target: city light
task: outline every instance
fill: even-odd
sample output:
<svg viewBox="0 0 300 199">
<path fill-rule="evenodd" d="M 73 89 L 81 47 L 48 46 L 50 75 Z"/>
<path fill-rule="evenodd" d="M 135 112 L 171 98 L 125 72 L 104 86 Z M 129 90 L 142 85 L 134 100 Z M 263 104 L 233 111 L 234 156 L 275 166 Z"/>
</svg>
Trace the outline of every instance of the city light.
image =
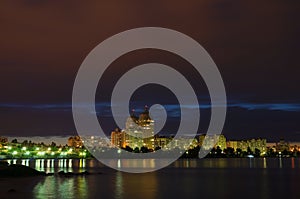
<svg viewBox="0 0 300 199">
<path fill-rule="evenodd" d="M 257 138 L 259 139 L 237 140 L 238 141 L 230 140 L 226 140 L 225 135 L 213 136 L 200 135 L 193 139 L 182 137 L 176 138 L 156 135 L 150 139 L 153 144 L 150 149 L 149 146 L 146 142 L 139 142 L 139 139 L 132 139 L 131 148 L 127 143 L 127 141 L 120 140 L 116 139 L 114 141 L 118 145 L 113 145 L 111 139 L 111 144 L 108 145 L 96 136 L 86 138 L 86 144 L 93 143 L 100 143 L 94 150 L 105 152 L 117 147 L 116 154 L 121 154 L 122 150 L 120 146 L 125 150 L 136 153 L 150 153 L 159 150 L 166 152 L 179 149 L 184 151 L 181 152 L 182 156 L 186 158 L 197 157 L 198 151 L 196 151 L 203 147 L 205 149 L 213 143 L 216 143 L 207 157 L 288 157 L 296 157 L 300 155 L 299 151 L 300 149 L 298 142 L 290 144 L 282 139 L 276 143 L 267 143 L 265 139 Z M 24 157 L 29 158 L 81 158 L 91 157 L 89 151 L 84 148 L 81 142 L 83 140 L 78 136 L 68 140 L 68 146 L 44 145 L 32 143 L 32 145 L 25 145 L 18 143 L 3 143 L 0 150 L 4 158 L 20 158 Z M 123 130 L 115 133 L 122 135 Z M 204 137 L 206 138 L 204 142 Z"/>
<path fill-rule="evenodd" d="M 45 152 L 44 151 L 40 151 L 36 154 L 39 156 L 44 156 L 45 154 Z"/>
</svg>

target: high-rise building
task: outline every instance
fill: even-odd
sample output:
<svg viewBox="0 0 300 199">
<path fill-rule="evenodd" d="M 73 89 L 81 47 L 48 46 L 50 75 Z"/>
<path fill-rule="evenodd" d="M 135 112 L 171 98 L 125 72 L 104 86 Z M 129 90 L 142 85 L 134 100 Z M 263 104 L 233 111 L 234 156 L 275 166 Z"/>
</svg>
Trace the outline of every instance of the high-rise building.
<svg viewBox="0 0 300 199">
<path fill-rule="evenodd" d="M 199 138 L 199 146 L 201 146 L 204 150 L 208 150 L 212 148 L 213 147 L 215 148 L 219 146 L 221 150 L 223 150 L 227 147 L 226 144 L 226 139 L 224 135 L 200 135 Z"/>
<path fill-rule="evenodd" d="M 139 127 L 140 125 L 140 130 L 141 130 L 143 135 L 143 139 L 144 145 L 150 149 L 154 149 L 154 120 L 151 119 L 149 113 L 148 107 L 146 105 L 145 108 L 144 112 L 140 114 L 138 122 Z"/>
<path fill-rule="evenodd" d="M 117 147 L 122 148 L 122 147 L 125 148 L 127 144 L 129 138 L 129 134 L 128 136 L 124 131 L 121 131 L 121 130 L 117 128 L 116 130 L 111 133 L 111 141 L 112 145 L 113 145 Z"/>
<path fill-rule="evenodd" d="M 8 141 L 9 140 L 5 137 L 0 137 L 0 143 L 7 143 Z"/>
<path fill-rule="evenodd" d="M 277 143 L 276 144 L 276 151 L 278 152 L 289 151 L 290 150 L 290 146 L 288 142 L 287 142 L 282 139 L 279 139 L 281 140 Z"/>
<path fill-rule="evenodd" d="M 145 110 L 139 116 L 138 118 L 133 110 L 131 114 L 126 121 L 125 128 L 124 130 L 120 131 L 113 131 L 111 134 L 111 143 L 116 146 L 120 147 L 124 147 L 128 146 L 134 149 L 135 148 L 147 147 L 149 149 L 153 149 L 155 148 L 154 141 L 154 120 L 152 120 L 149 114 L 149 111 L 147 106 L 145 106 Z"/>
<path fill-rule="evenodd" d="M 68 140 L 68 146 L 73 147 L 74 147 L 78 148 L 83 146 L 83 144 L 82 140 L 79 136 L 75 136 L 73 137 L 69 137 Z"/>
<path fill-rule="evenodd" d="M 262 155 L 263 154 L 266 153 L 267 149 L 266 143 L 266 139 L 249 139 L 251 140 L 234 141 L 228 141 L 227 143 L 227 147 L 235 148 L 233 149 L 236 150 L 238 148 L 242 150 L 243 151 L 248 151 L 249 148 L 252 152 L 255 152 L 255 149 L 258 149 Z"/>
</svg>

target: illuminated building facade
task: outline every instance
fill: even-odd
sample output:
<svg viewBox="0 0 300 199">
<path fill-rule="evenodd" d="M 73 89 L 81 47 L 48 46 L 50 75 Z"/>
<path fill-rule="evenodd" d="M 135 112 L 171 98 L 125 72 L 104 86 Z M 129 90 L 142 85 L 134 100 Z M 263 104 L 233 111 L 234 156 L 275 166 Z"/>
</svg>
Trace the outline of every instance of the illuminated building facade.
<svg viewBox="0 0 300 199">
<path fill-rule="evenodd" d="M 79 137 L 81 136 L 72 136 L 74 137 L 69 137 L 68 140 L 68 146 L 70 147 L 74 147 L 79 148 L 83 146 L 83 143 L 81 138 Z"/>
<path fill-rule="evenodd" d="M 9 140 L 5 137 L 0 137 L 0 143 L 7 143 L 8 141 Z"/>
<path fill-rule="evenodd" d="M 281 152 L 288 151 L 290 150 L 290 146 L 288 142 L 287 142 L 282 139 L 277 143 L 276 142 L 276 147 L 275 147 L 277 152 Z"/>
<path fill-rule="evenodd" d="M 216 147 L 220 147 L 221 150 L 223 150 L 228 147 L 227 146 L 226 139 L 224 135 L 200 135 L 199 138 L 199 146 L 203 147 L 204 150 L 209 150 L 210 148 L 210 146 L 214 146 L 216 149 Z"/>
<path fill-rule="evenodd" d="M 258 149 L 262 154 L 266 153 L 267 149 L 267 146 L 266 139 L 249 139 L 251 140 L 234 141 L 227 141 L 226 143 L 227 147 L 231 147 L 232 148 L 236 151 L 236 149 L 241 149 L 243 151 L 248 151 L 248 147 L 252 152 L 255 152 L 255 149 Z"/>
<path fill-rule="evenodd" d="M 154 120 L 152 120 L 149 114 L 149 111 L 147 106 L 146 105 L 144 112 L 143 112 L 137 117 L 133 111 L 130 117 L 128 117 L 124 130 L 113 131 L 111 134 L 111 142 L 114 146 L 126 148 L 124 147 L 128 146 L 134 149 L 137 147 L 137 148 L 146 147 L 149 149 L 154 149 L 155 147 L 154 136 Z"/>
<path fill-rule="evenodd" d="M 123 131 L 121 131 L 121 130 L 117 128 L 116 130 L 111 133 L 111 143 L 115 146 L 119 147 L 120 148 L 125 148 L 127 143 L 129 139 L 129 135 L 128 135 Z"/>
<path fill-rule="evenodd" d="M 233 148 L 235 152 L 238 147 L 238 141 L 228 141 L 226 142 L 227 148 Z"/>
</svg>

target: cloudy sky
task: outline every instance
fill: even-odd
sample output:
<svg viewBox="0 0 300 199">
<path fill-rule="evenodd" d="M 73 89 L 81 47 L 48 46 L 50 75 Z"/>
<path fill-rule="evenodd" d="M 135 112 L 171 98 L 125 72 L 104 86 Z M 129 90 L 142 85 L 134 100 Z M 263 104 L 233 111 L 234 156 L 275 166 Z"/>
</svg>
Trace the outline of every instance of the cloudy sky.
<svg viewBox="0 0 300 199">
<path fill-rule="evenodd" d="M 300 78 L 299 55 L 300 49 L 299 2 L 294 0 L 272 0 L 260 1 L 246 0 L 242 1 L 224 0 L 214 1 L 206 0 L 202 1 L 192 0 L 187 3 L 183 1 L 98 1 L 94 0 L 80 1 L 20 0 L 22 1 L 1 1 L 0 10 L 0 134 L 25 136 L 38 135 L 67 135 L 76 133 L 72 118 L 71 105 L 73 83 L 80 65 L 89 52 L 102 41 L 115 34 L 133 28 L 151 26 L 169 28 L 179 31 L 191 37 L 200 43 L 212 57 L 219 69 L 224 81 L 228 97 L 228 112 L 223 134 L 232 139 L 263 137 L 276 141 L 280 138 L 300 141 Z M 200 123 L 199 132 L 205 132 L 209 118 L 209 95 L 201 77 L 194 74 L 191 66 L 184 60 L 173 54 L 156 50 L 142 50 L 124 55 L 114 62 L 106 72 L 103 78 L 105 89 L 97 91 L 97 111 L 101 113 L 100 122 L 107 133 L 115 127 L 109 109 L 111 91 L 118 78 L 132 67 L 149 62 L 158 62 L 172 66 L 187 77 L 197 92 L 203 119 Z M 139 113 L 145 104 L 162 103 L 167 107 L 170 119 L 163 133 L 173 133 L 178 125 L 179 112 L 176 99 L 166 89 L 146 86 L 138 90 L 133 98 L 133 106 Z"/>
</svg>

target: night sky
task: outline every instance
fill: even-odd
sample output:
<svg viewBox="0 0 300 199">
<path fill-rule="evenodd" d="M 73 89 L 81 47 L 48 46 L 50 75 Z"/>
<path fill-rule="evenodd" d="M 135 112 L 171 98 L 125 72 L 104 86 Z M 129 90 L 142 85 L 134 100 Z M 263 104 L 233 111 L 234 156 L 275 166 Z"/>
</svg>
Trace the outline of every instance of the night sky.
<svg viewBox="0 0 300 199">
<path fill-rule="evenodd" d="M 300 2 L 293 0 L 272 0 L 260 1 L 246 0 L 242 1 L 224 0 L 213 1 L 209 0 L 192 0 L 188 3 L 176 0 L 168 1 L 112 1 L 102 2 L 94 0 L 80 1 L 23 0 L 21 1 L 0 1 L 0 135 L 15 136 L 50 135 L 68 135 L 76 133 L 73 121 L 71 107 L 73 84 L 78 70 L 83 60 L 94 47 L 110 36 L 129 29 L 150 26 L 169 28 L 179 31 L 195 39 L 206 49 L 217 65 L 224 80 L 228 99 L 228 108 L 227 117 L 223 133 L 230 139 L 254 138 L 262 137 L 272 141 L 282 139 L 300 141 L 300 83 L 299 79 L 300 71 L 299 57 L 300 47 Z M 123 55 L 110 66 L 102 80 L 106 88 L 97 91 L 97 111 L 106 113 L 99 120 L 107 134 L 116 127 L 109 112 L 110 100 L 110 92 L 118 79 L 125 72 L 137 65 L 150 62 L 157 62 L 169 65 L 181 72 L 189 79 L 198 96 L 203 121 L 200 122 L 199 133 L 205 133 L 210 115 L 209 106 L 210 100 L 203 80 L 195 74 L 189 63 L 174 54 L 157 50 L 141 50 Z M 165 105 L 169 114 L 168 122 L 162 133 L 173 133 L 176 129 L 180 114 L 173 95 L 166 88 L 150 85 L 139 89 L 132 98 L 132 107 L 139 113 L 145 104 L 149 105 L 159 102 Z"/>
</svg>

